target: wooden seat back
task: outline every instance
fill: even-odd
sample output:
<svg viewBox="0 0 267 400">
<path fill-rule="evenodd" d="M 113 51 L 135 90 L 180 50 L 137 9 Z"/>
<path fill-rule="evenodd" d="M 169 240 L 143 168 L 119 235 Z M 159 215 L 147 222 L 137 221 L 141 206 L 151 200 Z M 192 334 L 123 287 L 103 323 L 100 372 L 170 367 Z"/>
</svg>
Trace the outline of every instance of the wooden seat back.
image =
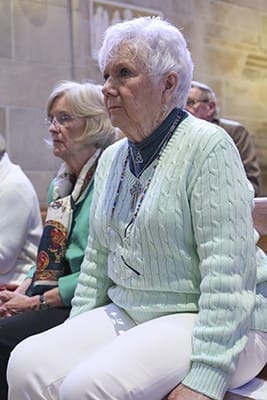
<svg viewBox="0 0 267 400">
<path fill-rule="evenodd" d="M 255 204 L 253 212 L 253 217 L 254 225 L 260 236 L 259 242 L 256 244 L 260 247 L 267 253 L 267 197 L 259 197 L 254 199 Z"/>
</svg>

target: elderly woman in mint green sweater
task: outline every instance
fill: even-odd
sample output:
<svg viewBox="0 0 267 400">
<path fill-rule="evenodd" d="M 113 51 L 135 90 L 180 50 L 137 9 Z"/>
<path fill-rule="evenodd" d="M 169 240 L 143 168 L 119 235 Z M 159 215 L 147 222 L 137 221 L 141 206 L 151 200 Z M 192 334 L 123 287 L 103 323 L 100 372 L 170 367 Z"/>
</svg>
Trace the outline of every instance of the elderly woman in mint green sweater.
<svg viewBox="0 0 267 400">
<path fill-rule="evenodd" d="M 91 211 L 89 239 L 72 305 L 71 317 L 61 325 L 43 334 L 31 337 L 19 344 L 12 353 L 8 369 L 8 379 L 10 386 L 9 400 L 39 400 L 47 399 L 74 400 L 160 400 L 166 396 L 169 400 L 222 400 L 228 388 L 242 385 L 254 377 L 265 365 L 267 358 L 267 267 L 265 254 L 256 249 L 251 211 L 253 200 L 253 189 L 248 181 L 237 150 L 232 140 L 222 128 L 194 117 L 184 110 L 193 70 L 191 58 L 184 39 L 179 30 L 161 18 L 138 18 L 108 27 L 99 56 L 99 63 L 105 82 L 103 89 L 106 105 L 113 125 L 120 128 L 127 137 L 105 150 L 97 166 Z M 31 351 L 35 356 L 32 361 L 27 357 Z"/>
<path fill-rule="evenodd" d="M 48 196 L 48 209 L 45 223 L 39 246 L 36 266 L 28 277 L 15 292 L 5 290 L 0 293 L 1 304 L 0 309 L 1 316 L 0 323 L 0 400 L 7 398 L 6 368 L 8 359 L 11 351 L 18 343 L 27 337 L 53 327 L 61 323 L 69 316 L 71 304 L 80 271 L 80 267 L 83 259 L 88 237 L 89 223 L 89 213 L 92 197 L 94 172 L 99 158 L 104 148 L 114 141 L 115 133 L 104 104 L 104 97 L 102 93 L 102 86 L 91 83 L 81 83 L 70 81 L 65 81 L 57 83 L 50 95 L 47 104 L 47 123 L 51 137 L 51 143 L 54 155 L 64 160 L 56 177 L 50 185 Z"/>
</svg>

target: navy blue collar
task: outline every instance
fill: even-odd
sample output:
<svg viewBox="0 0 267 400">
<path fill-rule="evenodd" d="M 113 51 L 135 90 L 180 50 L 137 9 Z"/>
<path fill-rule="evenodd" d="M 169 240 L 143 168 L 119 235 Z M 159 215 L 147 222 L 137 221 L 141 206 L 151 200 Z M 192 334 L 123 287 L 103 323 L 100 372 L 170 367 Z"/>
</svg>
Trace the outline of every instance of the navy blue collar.
<svg viewBox="0 0 267 400">
<path fill-rule="evenodd" d="M 134 176 L 138 177 L 155 159 L 158 156 L 162 146 L 161 145 L 165 144 L 164 138 L 169 131 L 176 118 L 179 116 L 178 124 L 188 116 L 188 113 L 182 109 L 174 108 L 171 112 L 158 128 L 142 141 L 138 143 L 134 143 L 129 140 L 128 141 L 130 157 L 129 158 L 129 164 L 130 170 Z"/>
</svg>

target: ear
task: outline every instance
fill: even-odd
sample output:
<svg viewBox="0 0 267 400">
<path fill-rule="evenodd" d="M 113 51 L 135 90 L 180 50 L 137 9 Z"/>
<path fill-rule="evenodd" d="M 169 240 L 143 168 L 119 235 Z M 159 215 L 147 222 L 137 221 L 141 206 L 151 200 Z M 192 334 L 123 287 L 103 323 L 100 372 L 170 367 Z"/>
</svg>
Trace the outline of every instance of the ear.
<svg viewBox="0 0 267 400">
<path fill-rule="evenodd" d="M 207 103 L 207 114 L 206 112 L 208 119 L 208 120 L 212 120 L 216 112 L 216 103 L 212 100 Z"/>
<path fill-rule="evenodd" d="M 178 76 L 176 72 L 174 71 L 170 71 L 172 72 L 168 72 L 163 78 L 163 89 L 162 94 L 163 104 L 165 104 L 169 102 L 173 95 L 173 93 L 176 89 L 178 84 Z"/>
</svg>

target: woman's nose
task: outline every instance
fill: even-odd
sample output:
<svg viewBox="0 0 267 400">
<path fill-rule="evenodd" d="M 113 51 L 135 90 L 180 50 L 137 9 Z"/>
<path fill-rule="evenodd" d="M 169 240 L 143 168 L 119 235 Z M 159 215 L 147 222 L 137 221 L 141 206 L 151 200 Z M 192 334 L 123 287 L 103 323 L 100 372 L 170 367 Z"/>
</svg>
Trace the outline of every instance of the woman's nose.
<svg viewBox="0 0 267 400">
<path fill-rule="evenodd" d="M 54 118 L 51 122 L 50 126 L 49 127 L 49 131 L 52 132 L 58 132 L 56 133 L 60 132 L 60 127 L 58 123 L 57 122 L 56 118 Z"/>
<path fill-rule="evenodd" d="M 114 95 L 117 89 L 116 88 L 115 82 L 109 77 L 105 82 L 103 86 L 102 91 L 104 95 L 104 96 L 113 95 Z"/>
</svg>

